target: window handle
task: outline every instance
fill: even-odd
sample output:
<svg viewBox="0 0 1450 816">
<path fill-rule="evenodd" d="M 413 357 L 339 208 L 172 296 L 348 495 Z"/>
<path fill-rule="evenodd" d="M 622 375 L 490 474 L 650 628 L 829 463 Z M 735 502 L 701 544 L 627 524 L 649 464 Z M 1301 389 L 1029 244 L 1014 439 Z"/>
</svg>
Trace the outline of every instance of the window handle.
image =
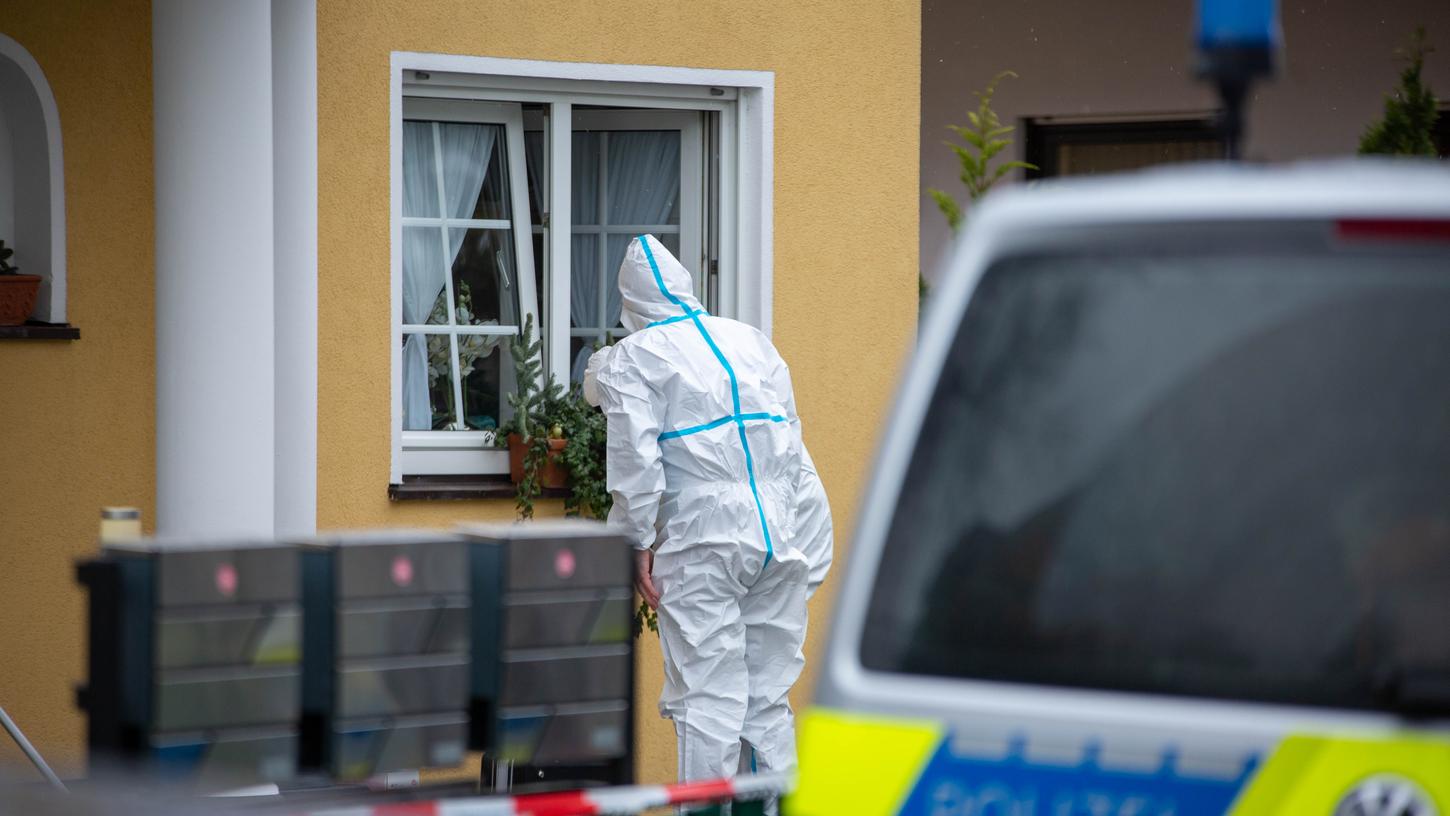
<svg viewBox="0 0 1450 816">
<path fill-rule="evenodd" d="M 505 289 L 511 289 L 511 281 L 502 257 L 502 251 L 500 250 L 495 252 L 495 262 Z"/>
</svg>

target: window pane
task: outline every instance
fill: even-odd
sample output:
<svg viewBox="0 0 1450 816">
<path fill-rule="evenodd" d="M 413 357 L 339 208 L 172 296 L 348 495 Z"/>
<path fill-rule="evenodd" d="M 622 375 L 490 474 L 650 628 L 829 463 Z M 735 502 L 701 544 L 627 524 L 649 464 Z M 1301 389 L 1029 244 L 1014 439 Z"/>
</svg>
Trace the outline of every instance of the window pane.
<svg viewBox="0 0 1450 816">
<path fill-rule="evenodd" d="M 440 125 L 440 142 L 443 154 L 442 173 L 448 218 L 509 219 L 506 149 L 503 126 L 497 125 L 445 123 Z"/>
<path fill-rule="evenodd" d="M 541 215 L 544 210 L 545 192 L 543 188 L 544 181 L 543 166 L 543 133 L 539 131 L 530 131 L 525 133 L 525 151 L 530 212 L 530 224 L 539 225 L 543 222 Z"/>
<path fill-rule="evenodd" d="M 448 324 L 448 319 L 444 283 L 446 266 L 443 259 L 442 230 L 436 227 L 403 227 L 403 323 L 408 324 Z"/>
<path fill-rule="evenodd" d="M 448 334 L 408 334 L 403 337 L 403 426 L 405 430 L 444 430 L 452 423 L 453 394 L 450 363 L 451 354 Z"/>
<path fill-rule="evenodd" d="M 571 326 L 580 328 L 597 326 L 600 312 L 599 299 L 602 282 L 600 278 L 598 252 L 599 236 L 590 234 L 576 234 L 572 237 L 571 262 Z"/>
<path fill-rule="evenodd" d="M 1037 255 L 1003 262 L 986 273 L 971 302 L 932 398 L 886 543 L 859 654 L 871 668 L 925 674 L 1361 708 L 1387 707 L 1383 677 L 1450 677 L 1450 502 L 1450 354 L 1450 256 L 1443 252 L 1242 248 L 1184 253 L 1189 240 L 1149 248 L 1080 255 Z M 1221 246 L 1248 247 L 1241 234 Z"/>
<path fill-rule="evenodd" d="M 1057 162 L 1059 175 L 1086 175 L 1129 171 L 1167 163 L 1222 159 L 1225 153 L 1222 142 L 1211 140 L 1173 140 L 1175 141 L 1066 144 L 1058 146 Z"/>
<path fill-rule="evenodd" d="M 622 233 L 608 235 L 607 245 L 608 249 L 605 268 L 606 304 L 606 325 L 613 326 L 619 324 L 622 305 L 622 299 L 618 290 L 618 273 L 629 245 L 636 236 Z"/>
<path fill-rule="evenodd" d="M 581 384 L 588 360 L 594 351 L 596 345 L 600 346 L 605 345 L 601 337 L 570 337 L 570 385 Z"/>
<path fill-rule="evenodd" d="M 609 135 L 608 191 L 609 223 L 625 225 L 679 224 L 680 165 L 680 133 L 676 131 L 611 131 Z"/>
<path fill-rule="evenodd" d="M 512 414 L 505 396 L 514 392 L 515 380 L 507 336 L 460 335 L 458 339 L 460 373 L 462 377 L 465 422 L 470 430 L 492 430 Z"/>
<path fill-rule="evenodd" d="M 433 130 L 433 123 L 408 121 L 404 123 L 403 168 L 404 193 L 403 216 L 439 217 L 439 210 Z"/>
<path fill-rule="evenodd" d="M 572 188 L 571 216 L 574 224 L 598 225 L 600 160 L 599 133 L 577 131 L 573 133 L 572 154 Z"/>
<path fill-rule="evenodd" d="M 450 236 L 455 248 L 455 257 L 452 269 L 456 303 L 455 321 L 461 325 L 482 325 L 486 324 L 519 325 L 517 282 L 511 230 L 451 229 Z"/>
</svg>

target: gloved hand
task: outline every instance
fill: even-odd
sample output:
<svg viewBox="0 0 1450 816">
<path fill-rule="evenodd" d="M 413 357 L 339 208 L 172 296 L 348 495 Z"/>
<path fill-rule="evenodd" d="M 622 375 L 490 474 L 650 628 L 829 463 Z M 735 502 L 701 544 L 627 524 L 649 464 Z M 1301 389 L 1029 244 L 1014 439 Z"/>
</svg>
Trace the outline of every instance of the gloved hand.
<svg viewBox="0 0 1450 816">
<path fill-rule="evenodd" d="M 597 380 L 597 374 L 607 361 L 609 354 L 612 350 L 612 346 L 607 345 L 595 352 L 588 360 L 582 384 L 582 390 L 585 400 L 592 406 L 598 406 L 600 402 Z"/>
</svg>

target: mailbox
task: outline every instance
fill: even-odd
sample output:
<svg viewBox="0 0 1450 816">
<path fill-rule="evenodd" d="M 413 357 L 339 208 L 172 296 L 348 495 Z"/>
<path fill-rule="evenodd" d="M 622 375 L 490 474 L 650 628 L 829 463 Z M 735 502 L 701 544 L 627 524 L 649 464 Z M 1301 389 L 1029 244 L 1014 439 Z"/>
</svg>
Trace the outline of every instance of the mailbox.
<svg viewBox="0 0 1450 816">
<path fill-rule="evenodd" d="M 76 574 L 89 593 L 89 655 L 87 684 L 78 692 L 78 703 L 88 716 L 87 744 L 94 775 L 120 769 L 210 787 L 286 780 L 294 775 L 298 742 L 300 618 L 297 549 L 271 542 L 207 542 L 140 540 L 106 545 L 98 557 L 81 563 Z"/>
<path fill-rule="evenodd" d="M 391 770 L 453 765 L 463 761 L 467 734 L 470 608 L 467 542 L 458 537 L 429 531 L 390 531 L 323 537 L 302 545 L 304 645 L 301 764 L 308 769 L 319 769 L 340 780 L 356 780 Z"/>
<path fill-rule="evenodd" d="M 474 603 L 471 690 L 471 745 L 494 759 L 514 763 L 519 781 L 631 783 L 632 773 L 634 671 L 632 549 L 625 539 L 609 532 L 603 524 L 580 521 L 539 521 L 522 525 L 466 527 L 462 532 L 469 540 Z"/>
</svg>

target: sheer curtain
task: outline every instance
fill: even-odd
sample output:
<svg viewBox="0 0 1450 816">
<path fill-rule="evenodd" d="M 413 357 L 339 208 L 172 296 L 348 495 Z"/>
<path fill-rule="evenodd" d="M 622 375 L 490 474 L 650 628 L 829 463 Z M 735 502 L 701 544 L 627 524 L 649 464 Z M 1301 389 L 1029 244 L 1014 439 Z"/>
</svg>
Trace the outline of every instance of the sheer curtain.
<svg viewBox="0 0 1450 816">
<path fill-rule="evenodd" d="M 468 218 L 483 186 L 499 128 L 495 126 L 444 124 L 439 127 L 446 213 L 438 213 L 437 161 L 434 146 L 433 122 L 404 122 L 403 168 L 404 182 L 403 215 L 411 217 Z M 443 228 L 441 219 L 437 227 L 406 227 L 403 231 L 403 323 L 424 324 L 445 285 L 445 279 L 463 241 L 464 230 L 450 230 L 448 256 L 445 260 L 439 230 Z M 403 348 L 403 427 L 408 430 L 429 430 L 432 426 L 426 342 L 422 335 L 406 335 Z"/>
<path fill-rule="evenodd" d="M 608 157 L 608 210 L 610 223 L 624 225 L 660 225 L 679 222 L 675 210 L 680 191 L 680 135 L 678 131 L 617 131 L 610 133 Z M 618 270 L 632 236 L 622 236 L 610 242 L 606 269 L 607 303 L 604 326 L 611 327 L 618 322 L 622 304 L 617 283 Z"/>
<path fill-rule="evenodd" d="M 576 327 L 597 326 L 599 278 L 597 241 L 602 238 L 589 234 L 574 234 L 571 243 L 571 285 L 570 292 L 571 324 Z M 572 137 L 573 175 L 571 182 L 571 207 L 573 223 L 579 225 L 593 225 L 598 223 L 599 173 L 599 134 L 595 132 L 575 132 Z"/>
<path fill-rule="evenodd" d="M 678 131 L 610 131 L 608 155 L 608 223 L 618 225 L 660 225 L 679 222 L 676 210 L 680 189 L 680 135 Z M 572 248 L 571 315 L 574 326 L 603 327 L 606 332 L 618 322 L 622 305 L 617 283 L 618 269 L 632 236 L 622 233 L 610 235 L 607 230 L 601 235 L 575 235 Z M 581 150 L 598 150 L 597 139 L 580 140 L 585 134 L 575 133 L 575 173 L 573 188 L 576 200 L 597 201 L 599 190 L 598 161 L 580 161 Z M 593 349 L 589 343 L 578 352 L 571 368 L 575 379 L 581 379 L 584 366 Z M 607 267 L 600 271 L 598 240 L 606 240 Z M 599 314 L 599 286 L 606 286 L 606 310 L 602 320 Z"/>
</svg>

